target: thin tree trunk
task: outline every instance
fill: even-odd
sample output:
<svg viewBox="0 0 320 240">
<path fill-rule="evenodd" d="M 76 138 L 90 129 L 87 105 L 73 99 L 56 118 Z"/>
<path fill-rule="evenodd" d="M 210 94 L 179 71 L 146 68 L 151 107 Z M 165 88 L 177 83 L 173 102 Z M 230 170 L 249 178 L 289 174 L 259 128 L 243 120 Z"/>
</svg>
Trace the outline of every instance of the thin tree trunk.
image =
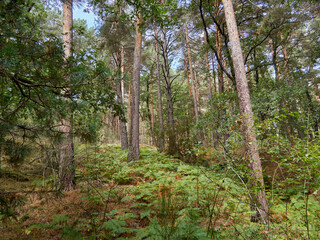
<svg viewBox="0 0 320 240">
<path fill-rule="evenodd" d="M 222 65 L 225 66 L 225 61 L 224 60 L 222 54 L 222 43 L 221 34 L 218 28 L 218 24 L 220 23 L 216 23 L 216 43 L 217 53 L 216 57 L 219 58 L 216 60 L 222 64 L 223 65 L 218 64 L 218 84 L 219 94 L 223 93 L 224 91 L 224 75 L 222 67 Z M 221 4 L 221 0 L 216 0 L 215 3 L 215 15 L 218 16 L 221 12 L 219 8 L 220 4 Z M 223 68 L 227 69 L 225 67 Z"/>
<path fill-rule="evenodd" d="M 190 75 L 191 79 L 191 83 L 193 99 L 194 109 L 196 120 L 197 122 L 199 119 L 199 113 L 198 108 L 199 110 L 197 97 L 196 90 L 195 81 L 193 69 L 191 55 L 190 42 L 189 44 L 188 30 L 186 24 L 184 25 L 185 31 L 185 35 L 187 47 L 187 51 L 189 64 Z"/>
<path fill-rule="evenodd" d="M 214 55 L 212 55 L 212 67 L 214 82 L 214 92 L 216 95 L 217 91 L 217 87 L 216 74 L 214 64 Z"/>
<path fill-rule="evenodd" d="M 65 118 L 61 119 L 61 123 L 60 130 L 63 134 L 59 148 L 59 161 L 58 184 L 58 189 L 68 191 L 75 189 L 76 186 L 75 181 L 75 168 L 74 157 L 73 134 L 73 119 L 71 109 L 68 109 L 69 115 Z M 72 5 L 72 0 L 63 0 L 63 43 L 64 47 L 65 59 L 66 60 L 72 56 L 72 42 L 73 38 L 72 33 L 73 18 Z M 67 89 L 65 93 L 68 93 L 69 89 Z"/>
<path fill-rule="evenodd" d="M 259 77 L 259 69 L 256 65 L 257 59 L 256 53 L 256 49 L 254 49 L 253 52 L 254 61 L 255 75 L 255 81 L 256 85 L 258 85 L 260 80 Z"/>
<path fill-rule="evenodd" d="M 199 89 L 200 89 L 199 85 L 200 87 L 200 82 L 197 76 L 197 73 L 194 69 L 195 88 L 196 91 L 197 105 L 199 116 L 201 115 L 200 102 L 200 94 Z"/>
<path fill-rule="evenodd" d="M 146 99 L 147 109 L 147 118 L 149 122 L 150 130 L 150 135 L 151 145 L 155 144 L 154 143 L 154 139 L 153 135 L 154 131 L 154 120 L 153 103 L 152 105 L 153 97 L 152 91 L 153 71 L 153 66 L 150 71 L 150 79 L 151 80 L 147 79 L 146 88 L 147 88 L 146 90 L 148 94 Z M 150 144 L 150 142 L 147 143 Z"/>
<path fill-rule="evenodd" d="M 214 148 L 216 148 L 217 149 L 219 144 L 218 143 L 218 139 L 217 124 L 213 124 L 213 133 L 212 131 L 213 144 Z M 216 74 L 214 60 L 214 56 L 213 54 L 211 59 L 212 61 L 212 70 L 213 76 L 214 90 L 215 96 L 217 93 L 217 89 Z"/>
<path fill-rule="evenodd" d="M 168 149 L 168 153 L 172 155 L 176 153 L 177 150 L 176 145 L 175 125 L 174 120 L 173 105 L 172 92 L 171 85 L 170 70 L 168 54 L 168 49 L 166 35 L 166 31 L 164 27 L 162 30 L 163 34 L 162 45 L 164 65 L 163 71 L 165 79 L 166 99 L 167 104 L 168 124 L 169 128 L 168 135 L 169 140 Z"/>
<path fill-rule="evenodd" d="M 121 83 L 124 77 L 124 49 L 122 45 L 120 56 L 121 60 L 120 61 L 121 79 L 117 79 L 116 82 L 117 100 L 118 102 L 122 104 L 124 103 Z M 120 137 L 120 138 L 121 147 L 123 150 L 128 149 L 128 142 L 127 131 L 126 122 L 119 118 Z"/>
<path fill-rule="evenodd" d="M 279 65 L 277 61 L 277 47 L 276 47 L 273 39 L 270 39 L 270 46 L 272 54 L 272 60 L 275 73 L 275 79 L 278 81 L 280 81 L 280 74 Z"/>
<path fill-rule="evenodd" d="M 132 81 L 130 75 L 130 73 L 128 73 L 128 78 L 129 82 L 128 87 L 128 118 L 127 116 L 128 122 L 128 146 L 131 138 L 131 120 L 132 110 L 131 112 L 132 108 L 131 109 L 132 101 Z"/>
<path fill-rule="evenodd" d="M 158 34 L 157 27 L 155 23 L 154 27 L 154 31 L 156 40 L 155 42 L 156 58 L 156 69 L 157 87 L 158 107 L 158 114 L 159 126 L 159 130 L 158 143 L 159 151 L 162 152 L 164 151 L 165 144 L 164 139 L 164 131 L 163 116 L 162 97 L 161 85 L 160 72 L 159 53 Z"/>
<path fill-rule="evenodd" d="M 127 161 L 135 161 L 139 160 L 140 156 L 139 147 L 139 113 L 140 91 L 140 75 L 141 59 L 142 37 L 140 26 L 142 22 L 141 16 L 139 16 L 137 20 L 136 27 L 135 47 L 134 54 L 133 74 L 132 79 L 132 94 L 131 117 L 129 147 Z"/>
<path fill-rule="evenodd" d="M 236 83 L 239 101 L 240 110 L 243 120 L 243 127 L 244 141 L 246 149 L 246 152 L 249 158 L 249 165 L 251 169 L 253 177 L 253 183 L 256 190 L 256 197 L 258 201 L 256 208 L 258 213 L 261 217 L 263 222 L 267 224 L 269 223 L 268 214 L 268 205 L 264 185 L 261 162 L 258 151 L 258 146 L 254 126 L 253 116 L 248 85 L 242 53 L 237 25 L 231 0 L 222 0 L 224 6 L 226 22 L 228 31 L 233 62 L 236 76 Z"/>
<path fill-rule="evenodd" d="M 193 103 L 192 92 L 191 93 L 190 79 L 188 66 L 188 62 L 185 51 L 184 46 L 182 46 L 182 50 L 184 58 L 184 63 L 186 70 L 187 81 L 188 87 L 188 92 L 191 105 L 192 107 Z"/>
<path fill-rule="evenodd" d="M 155 136 L 154 132 L 155 126 L 155 122 L 154 107 L 153 90 L 153 68 L 152 70 L 152 74 L 150 76 L 150 104 L 151 120 L 151 144 L 154 145 L 155 145 L 155 139 L 154 135 Z"/>
<path fill-rule="evenodd" d="M 216 41 L 217 48 L 217 56 L 220 62 L 223 63 L 224 63 L 222 56 L 222 41 L 220 32 L 217 29 L 216 34 L 217 43 Z M 223 71 L 220 65 L 218 63 L 218 78 L 219 92 L 220 94 L 224 92 L 224 82 Z"/>
<path fill-rule="evenodd" d="M 286 75 L 286 81 L 288 86 L 292 86 L 292 82 L 290 80 L 290 74 L 289 63 L 287 51 L 285 44 L 282 44 L 282 50 L 284 58 L 285 71 Z M 282 32 L 280 35 L 281 40 L 283 41 L 284 39 Z"/>
<path fill-rule="evenodd" d="M 209 62 L 208 51 L 206 48 L 205 53 L 205 57 L 206 73 L 206 77 L 208 85 L 209 90 L 208 95 L 209 101 L 213 100 L 212 99 L 213 94 L 212 91 L 212 85 L 210 75 L 210 71 Z M 204 33 L 204 42 L 206 46 L 207 44 L 207 39 L 205 31 Z"/>
<path fill-rule="evenodd" d="M 121 49 L 121 85 L 122 101 L 123 105 L 125 101 L 125 88 L 124 81 L 125 65 L 125 61 L 124 46 L 122 46 Z"/>
</svg>

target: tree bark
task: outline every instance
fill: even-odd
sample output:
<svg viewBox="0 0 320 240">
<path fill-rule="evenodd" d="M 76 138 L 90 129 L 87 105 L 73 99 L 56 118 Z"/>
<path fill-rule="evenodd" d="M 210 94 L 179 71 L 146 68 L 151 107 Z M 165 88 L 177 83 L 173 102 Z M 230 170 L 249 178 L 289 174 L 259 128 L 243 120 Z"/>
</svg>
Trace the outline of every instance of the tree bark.
<svg viewBox="0 0 320 240">
<path fill-rule="evenodd" d="M 163 71 L 165 80 L 166 100 L 167 104 L 168 124 L 168 137 L 169 139 L 168 148 L 167 152 L 172 155 L 176 153 L 177 149 L 176 147 L 175 126 L 173 108 L 172 90 L 171 85 L 172 84 L 170 76 L 170 68 L 168 54 L 168 50 L 166 32 L 165 28 L 163 26 L 162 33 L 163 33 L 162 46 L 163 54 L 162 54 L 164 62 L 164 66 Z"/>
<path fill-rule="evenodd" d="M 214 61 L 214 55 L 212 55 L 212 69 L 213 73 L 214 85 L 214 93 L 217 94 L 217 89 L 216 74 L 215 69 L 214 64 L 215 66 Z"/>
<path fill-rule="evenodd" d="M 270 39 L 270 46 L 272 54 L 272 60 L 275 73 L 275 79 L 278 81 L 280 81 L 280 72 L 279 65 L 277 61 L 277 45 L 276 47 L 275 43 L 273 39 Z"/>
<path fill-rule="evenodd" d="M 128 115 L 127 120 L 128 118 L 128 146 L 129 148 L 129 144 L 131 137 L 131 121 L 132 109 L 131 104 L 132 106 L 132 80 L 130 75 L 130 71 L 128 74 L 128 83 L 129 81 L 128 88 Z"/>
<path fill-rule="evenodd" d="M 192 107 L 193 105 L 193 99 L 191 89 L 190 83 L 190 79 L 188 65 L 188 61 L 186 55 L 184 46 L 182 44 L 182 50 L 184 58 L 184 63 L 186 71 L 187 82 L 188 86 L 188 92 L 191 105 Z"/>
<path fill-rule="evenodd" d="M 136 25 L 135 47 L 134 54 L 133 74 L 132 79 L 132 90 L 131 113 L 131 117 L 129 147 L 127 161 L 135 161 L 139 160 L 140 155 L 139 148 L 139 114 L 140 92 L 140 79 L 141 57 L 142 39 L 142 35 L 140 25 L 142 22 L 141 15 L 139 15 Z"/>
<path fill-rule="evenodd" d="M 249 167 L 252 169 L 253 183 L 256 192 L 256 196 L 258 204 L 256 206 L 257 213 L 261 216 L 261 220 L 266 224 L 269 222 L 268 217 L 268 207 L 264 185 L 261 162 L 258 151 L 258 146 L 254 126 L 253 116 L 248 85 L 242 52 L 237 26 L 232 3 L 232 0 L 222 0 L 224 6 L 225 14 L 231 49 L 236 78 L 236 83 L 239 101 L 240 111 L 243 121 L 243 127 L 244 141 L 247 155 L 249 158 Z"/>
<path fill-rule="evenodd" d="M 200 89 L 199 91 L 200 87 L 200 82 L 197 76 L 197 73 L 194 69 L 195 88 L 197 100 L 197 105 L 199 116 L 199 118 L 201 114 L 200 103 L 200 91 L 199 93 Z"/>
<path fill-rule="evenodd" d="M 124 78 L 124 48 L 122 45 L 120 56 L 120 61 L 121 79 L 116 79 L 116 81 L 117 101 L 122 104 L 124 104 L 122 82 Z M 119 118 L 120 135 L 120 139 L 121 147 L 123 150 L 128 149 L 128 142 L 127 131 L 126 122 L 122 120 Z"/>
<path fill-rule="evenodd" d="M 200 120 L 199 119 L 199 109 L 198 105 L 199 105 L 197 97 L 196 85 L 196 81 L 195 81 L 193 69 L 191 56 L 190 41 L 189 43 L 188 30 L 186 24 L 184 25 L 185 31 L 185 35 L 187 47 L 187 51 L 189 64 L 190 75 L 191 79 L 191 83 L 193 99 L 194 109 L 196 121 Z"/>
<path fill-rule="evenodd" d="M 155 145 L 155 136 L 154 131 L 155 127 L 155 123 L 154 106 L 153 89 L 153 70 L 152 68 L 152 73 L 150 75 L 150 105 L 151 121 L 151 135 L 151 144 L 154 145 Z"/>
<path fill-rule="evenodd" d="M 158 33 L 156 23 L 154 26 L 154 30 L 156 41 L 155 40 L 156 59 L 156 68 L 157 88 L 158 106 L 158 110 L 159 130 L 158 143 L 159 151 L 162 152 L 163 152 L 165 147 L 164 134 L 163 115 L 162 96 L 161 86 L 160 71 L 159 52 Z"/>
<path fill-rule="evenodd" d="M 122 46 L 121 49 L 121 87 L 122 101 L 123 105 L 125 101 L 125 86 L 124 81 L 125 65 L 125 61 L 124 46 Z"/>
<path fill-rule="evenodd" d="M 206 48 L 205 53 L 205 57 L 206 73 L 206 77 L 208 85 L 209 90 L 208 95 L 209 101 L 213 100 L 212 99 L 213 94 L 212 91 L 212 85 L 210 75 L 209 58 L 208 54 L 208 50 Z M 204 42 L 206 46 L 207 44 L 207 39 L 205 31 L 204 33 Z"/>
<path fill-rule="evenodd" d="M 222 56 L 222 41 L 220 32 L 217 29 L 216 34 L 217 43 L 216 41 L 217 52 L 217 56 L 219 62 L 224 63 Z M 219 92 L 220 94 L 224 92 L 224 80 L 222 67 L 218 64 L 218 78 Z"/>
<path fill-rule="evenodd" d="M 73 137 L 73 119 L 71 109 L 66 109 L 69 113 L 66 117 L 61 119 L 61 123 L 60 130 L 62 133 L 62 138 L 59 147 L 59 160 L 58 183 L 58 189 L 68 191 L 75 189 L 76 186 L 75 181 L 75 171 Z M 63 44 L 65 56 L 65 61 L 72 56 L 72 42 L 73 38 L 72 31 L 73 19 L 72 4 L 73 6 L 72 0 L 63 0 Z M 68 88 L 65 92 L 66 94 L 70 94 Z"/>
</svg>

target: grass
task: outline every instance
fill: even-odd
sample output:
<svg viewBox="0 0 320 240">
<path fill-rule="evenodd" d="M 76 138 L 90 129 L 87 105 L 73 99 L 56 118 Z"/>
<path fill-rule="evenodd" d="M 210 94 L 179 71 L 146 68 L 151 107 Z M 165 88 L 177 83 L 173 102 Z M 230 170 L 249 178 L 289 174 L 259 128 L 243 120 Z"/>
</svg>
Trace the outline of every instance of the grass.
<svg viewBox="0 0 320 240">
<path fill-rule="evenodd" d="M 11 178 L 3 178 L 0 184 L 1 192 L 15 191 L 20 193 L 13 194 L 12 199 L 7 201 L 6 208 L 12 210 L 12 216 L 3 216 L 0 225 L 0 236 L 4 239 L 187 239 L 305 239 L 315 239 L 319 238 L 320 223 L 319 218 L 320 205 L 316 194 L 306 195 L 302 193 L 294 194 L 290 199 L 282 200 L 280 195 L 268 193 L 271 217 L 271 223 L 268 227 L 255 223 L 250 222 L 251 211 L 249 198 L 245 187 L 237 175 L 242 176 L 245 182 L 245 171 L 239 166 L 229 167 L 216 162 L 216 160 L 210 160 L 203 166 L 192 165 L 158 152 L 153 148 L 146 146 L 141 147 L 141 161 L 126 163 L 126 152 L 116 145 L 91 146 L 81 145 L 76 150 L 76 160 L 77 164 L 76 175 L 78 186 L 77 190 L 66 193 L 62 195 L 56 192 L 51 192 L 50 178 L 44 179 L 36 175 L 30 175 L 27 182 L 20 182 Z M 2 198 L 10 199 L 7 195 L 0 194 Z M 28 193 L 20 192 L 28 189 Z"/>
</svg>

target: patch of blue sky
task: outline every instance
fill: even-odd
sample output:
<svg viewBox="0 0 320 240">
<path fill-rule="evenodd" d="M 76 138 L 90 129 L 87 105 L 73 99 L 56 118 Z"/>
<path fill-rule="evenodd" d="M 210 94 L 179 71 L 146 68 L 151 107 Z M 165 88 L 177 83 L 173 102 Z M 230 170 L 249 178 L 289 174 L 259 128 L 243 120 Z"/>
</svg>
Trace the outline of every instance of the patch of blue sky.
<svg viewBox="0 0 320 240">
<path fill-rule="evenodd" d="M 84 5 L 80 6 L 74 6 L 73 13 L 73 18 L 76 19 L 82 19 L 86 20 L 86 21 L 88 28 L 95 28 L 96 26 L 96 16 L 92 10 Z"/>
</svg>

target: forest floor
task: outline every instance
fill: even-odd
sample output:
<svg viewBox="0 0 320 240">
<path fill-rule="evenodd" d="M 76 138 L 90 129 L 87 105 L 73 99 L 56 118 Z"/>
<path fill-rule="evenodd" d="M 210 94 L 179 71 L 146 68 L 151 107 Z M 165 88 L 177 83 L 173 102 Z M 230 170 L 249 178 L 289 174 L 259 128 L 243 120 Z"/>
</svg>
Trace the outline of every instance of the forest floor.
<svg viewBox="0 0 320 240">
<path fill-rule="evenodd" d="M 76 168 L 77 189 L 63 194 L 54 190 L 55 174 L 54 166 L 50 171 L 40 163 L 26 166 L 17 170 L 5 170 L 0 182 L 0 239 L 150 239 L 289 239 L 320 239 L 320 206 L 318 192 L 308 193 L 296 191 L 284 194 L 281 182 L 286 176 L 285 172 L 280 173 L 279 163 L 272 161 L 270 154 L 261 154 L 264 159 L 265 177 L 269 202 L 271 223 L 267 226 L 257 223 L 250 222 L 250 216 L 255 212 L 250 209 L 250 196 L 247 185 L 247 170 L 244 164 L 239 164 L 234 156 L 224 157 L 209 149 L 194 154 L 200 158 L 185 162 L 158 152 L 154 148 L 146 146 L 141 147 L 141 161 L 126 163 L 126 151 L 115 145 L 91 146 L 83 145 L 77 148 Z"/>
</svg>

